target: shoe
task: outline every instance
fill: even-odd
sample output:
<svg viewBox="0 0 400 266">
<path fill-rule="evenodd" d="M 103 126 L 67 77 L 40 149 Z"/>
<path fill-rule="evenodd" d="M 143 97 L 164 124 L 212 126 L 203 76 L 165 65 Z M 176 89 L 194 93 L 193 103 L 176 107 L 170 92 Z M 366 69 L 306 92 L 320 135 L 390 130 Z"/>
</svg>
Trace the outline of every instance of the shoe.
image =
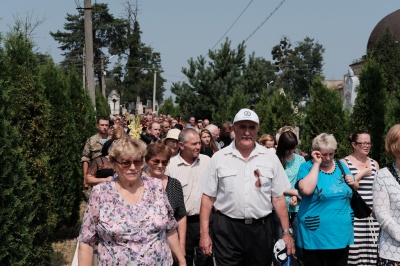
<svg viewBox="0 0 400 266">
<path fill-rule="evenodd" d="M 287 255 L 287 251 L 285 242 L 281 239 L 279 239 L 275 244 L 273 249 L 275 258 L 277 261 L 282 263 L 286 261 L 288 257 Z"/>
</svg>

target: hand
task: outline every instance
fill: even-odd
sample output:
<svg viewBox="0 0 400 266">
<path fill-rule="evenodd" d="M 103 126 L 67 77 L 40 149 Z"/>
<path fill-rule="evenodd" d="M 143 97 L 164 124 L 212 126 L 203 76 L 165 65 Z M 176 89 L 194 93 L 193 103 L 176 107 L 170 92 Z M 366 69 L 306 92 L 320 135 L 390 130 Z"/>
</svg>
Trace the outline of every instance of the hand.
<svg viewBox="0 0 400 266">
<path fill-rule="evenodd" d="M 297 197 L 296 196 L 292 196 L 290 199 L 290 206 L 296 206 L 298 204 Z"/>
<path fill-rule="evenodd" d="M 354 186 L 354 185 L 356 181 L 355 181 L 353 176 L 351 175 L 346 175 L 345 178 L 346 183 L 350 186 Z"/>
<path fill-rule="evenodd" d="M 282 238 L 286 245 L 287 251 L 287 255 L 290 255 L 295 254 L 295 247 L 294 240 L 291 235 L 290 233 L 283 233 L 283 234 Z"/>
<path fill-rule="evenodd" d="M 370 176 L 372 173 L 372 169 L 371 171 L 370 165 L 368 165 L 366 166 L 360 170 L 360 173 L 362 177 L 366 176 Z"/>
<path fill-rule="evenodd" d="M 200 246 L 204 255 L 209 256 L 213 255 L 212 254 L 212 241 L 209 235 L 210 234 L 205 234 L 200 236 Z"/>
<path fill-rule="evenodd" d="M 313 162 L 318 164 L 320 165 L 322 161 L 322 157 L 323 157 L 321 153 L 318 151 L 312 151 L 311 155 L 313 159 Z"/>
</svg>

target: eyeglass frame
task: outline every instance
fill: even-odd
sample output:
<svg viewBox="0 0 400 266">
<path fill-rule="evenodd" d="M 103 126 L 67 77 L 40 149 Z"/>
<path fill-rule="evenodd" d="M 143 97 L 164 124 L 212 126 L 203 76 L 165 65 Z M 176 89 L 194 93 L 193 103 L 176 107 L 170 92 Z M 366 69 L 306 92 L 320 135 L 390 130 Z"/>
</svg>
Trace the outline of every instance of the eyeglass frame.
<svg viewBox="0 0 400 266">
<path fill-rule="evenodd" d="M 133 163 L 135 166 L 136 167 L 141 167 L 143 164 L 143 158 L 142 156 L 140 160 L 132 160 L 121 162 L 115 159 L 116 162 L 120 165 L 122 169 L 129 169 Z M 128 164 L 129 162 L 129 166 Z"/>
<path fill-rule="evenodd" d="M 155 166 L 160 164 L 161 163 L 164 167 L 168 166 L 168 165 L 170 161 L 168 160 L 151 159 L 150 159 L 149 158 L 149 162 L 151 162 L 151 164 Z"/>
<path fill-rule="evenodd" d="M 353 142 L 357 145 L 359 145 L 363 147 L 371 147 L 374 145 L 370 142 Z"/>
</svg>

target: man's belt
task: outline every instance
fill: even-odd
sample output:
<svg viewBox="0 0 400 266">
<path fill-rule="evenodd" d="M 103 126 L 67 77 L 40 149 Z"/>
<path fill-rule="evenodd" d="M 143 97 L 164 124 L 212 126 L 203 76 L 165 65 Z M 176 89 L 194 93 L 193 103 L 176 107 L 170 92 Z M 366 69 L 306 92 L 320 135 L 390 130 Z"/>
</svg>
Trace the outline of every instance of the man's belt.
<svg viewBox="0 0 400 266">
<path fill-rule="evenodd" d="M 254 224 L 258 224 L 260 223 L 264 224 L 265 221 L 270 218 L 271 214 L 268 215 L 264 217 L 260 218 L 246 218 L 242 219 L 232 218 L 222 213 L 218 210 L 215 212 L 234 222 L 236 222 L 248 225 Z"/>
</svg>

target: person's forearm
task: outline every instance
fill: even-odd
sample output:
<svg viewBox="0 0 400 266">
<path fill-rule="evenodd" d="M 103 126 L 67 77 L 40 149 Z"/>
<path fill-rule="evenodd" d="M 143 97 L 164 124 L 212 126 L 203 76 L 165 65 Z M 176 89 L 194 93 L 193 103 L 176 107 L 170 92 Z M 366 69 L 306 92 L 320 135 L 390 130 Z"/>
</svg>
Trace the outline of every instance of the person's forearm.
<svg viewBox="0 0 400 266">
<path fill-rule="evenodd" d="M 179 242 L 183 252 L 185 254 L 186 239 L 187 221 L 187 217 L 185 214 L 185 216 L 181 218 L 178 222 L 178 228 Z"/>
<path fill-rule="evenodd" d="M 94 186 L 98 184 L 103 182 L 110 181 L 112 180 L 112 176 L 110 176 L 106 178 L 97 178 L 93 175 L 88 173 L 85 176 L 85 180 L 86 184 L 91 185 L 89 186 Z"/>
<path fill-rule="evenodd" d="M 205 234 L 209 235 L 209 223 L 212 206 L 214 202 L 214 199 L 204 194 L 203 193 L 201 201 L 200 216 L 200 236 Z"/>
<path fill-rule="evenodd" d="M 284 195 L 287 196 L 298 196 L 298 191 L 295 189 L 286 189 L 288 190 L 284 191 Z"/>
<path fill-rule="evenodd" d="M 176 229 L 174 229 L 167 234 L 167 238 L 171 251 L 175 256 L 178 261 L 179 265 L 185 265 L 185 258 L 181 249 L 179 241 L 178 234 Z"/>
<path fill-rule="evenodd" d="M 306 177 L 299 181 L 298 187 L 302 194 L 309 196 L 309 195 L 313 194 L 314 191 L 318 180 L 319 166 L 319 165 L 315 163 Z"/>
<path fill-rule="evenodd" d="M 81 266 L 90 266 L 92 265 L 93 249 L 90 245 L 80 242 L 79 241 L 78 256 L 78 265 Z"/>
<path fill-rule="evenodd" d="M 274 207 L 276 214 L 280 222 L 282 230 L 283 229 L 288 229 L 290 228 L 288 212 L 285 199 L 283 195 L 280 195 L 282 196 L 272 198 L 272 203 Z"/>
</svg>

